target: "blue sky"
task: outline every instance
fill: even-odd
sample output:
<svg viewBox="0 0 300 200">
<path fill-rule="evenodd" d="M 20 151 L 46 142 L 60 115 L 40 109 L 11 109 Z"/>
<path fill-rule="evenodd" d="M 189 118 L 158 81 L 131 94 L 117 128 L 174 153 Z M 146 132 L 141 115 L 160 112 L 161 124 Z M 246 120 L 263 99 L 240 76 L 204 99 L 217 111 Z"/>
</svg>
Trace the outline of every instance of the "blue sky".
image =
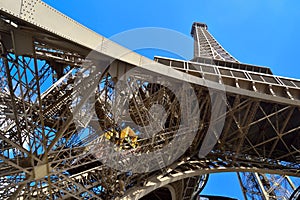
<svg viewBox="0 0 300 200">
<path fill-rule="evenodd" d="M 287 1 L 281 0 L 228 0 L 224 1 L 216 0 L 188 0 L 184 1 L 170 0 L 158 1 L 160 0 L 144 1 L 131 0 L 125 1 L 108 0 L 110 1 L 88 0 L 84 1 L 80 0 L 66 0 L 62 1 L 52 0 L 44 0 L 49 4 L 76 20 L 93 30 L 107 37 L 131 29 L 145 27 L 160 27 L 167 28 L 178 31 L 189 36 L 192 22 L 199 21 L 207 23 L 210 31 L 221 44 L 228 51 L 241 62 L 266 66 L 271 67 L 274 73 L 279 75 L 291 77 L 300 78 L 300 70 L 296 65 L 299 52 L 297 48 L 300 46 L 300 40 L 298 36 L 300 31 L 300 2 L 296 0 L 291 0 Z"/>
<path fill-rule="evenodd" d="M 289 77 L 300 78 L 300 70 L 298 61 L 299 55 L 300 40 L 298 36 L 300 32 L 300 1 L 294 0 L 285 1 L 281 0 L 228 0 L 224 1 L 220 0 L 188 0 L 184 1 L 172 0 L 165 0 L 139 1 L 135 0 L 121 1 L 111 0 L 107 1 L 93 0 L 65 0 L 61 1 L 53 0 L 44 0 L 49 4 L 84 25 L 100 34 L 109 37 L 124 31 L 136 28 L 149 27 L 159 27 L 166 28 L 178 31 L 190 37 L 190 29 L 193 22 L 198 21 L 207 23 L 210 31 L 226 50 L 230 52 L 235 58 L 242 62 L 270 67 L 274 74 Z M 231 174 L 223 174 L 211 176 L 211 180 L 204 192 L 218 194 L 226 195 L 242 199 L 239 184 L 236 177 Z"/>
</svg>

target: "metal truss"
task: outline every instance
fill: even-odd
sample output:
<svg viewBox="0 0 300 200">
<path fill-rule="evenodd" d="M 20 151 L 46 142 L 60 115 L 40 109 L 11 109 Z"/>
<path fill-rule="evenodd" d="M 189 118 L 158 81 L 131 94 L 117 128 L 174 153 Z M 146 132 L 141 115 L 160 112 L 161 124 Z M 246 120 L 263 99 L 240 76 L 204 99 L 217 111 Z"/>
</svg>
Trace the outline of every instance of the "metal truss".
<svg viewBox="0 0 300 200">
<path fill-rule="evenodd" d="M 238 175 L 244 195 L 245 199 L 292 199 L 296 199 L 297 197 L 292 195 L 296 189 L 296 188 L 293 182 L 290 177 L 283 175 L 269 175 L 257 173 L 250 173 L 244 172 L 246 173 L 239 173 Z"/>
<path fill-rule="evenodd" d="M 208 30 L 208 26 L 207 25 L 203 23 L 195 22 L 192 26 L 191 34 L 194 38 L 194 59 L 201 58 L 199 57 L 206 58 L 211 58 L 219 60 L 224 60 L 229 61 L 238 62 L 235 58 L 228 53 L 216 40 L 207 30 Z"/>
<path fill-rule="evenodd" d="M 202 31 L 194 36 L 198 41 L 197 45 L 204 43 L 199 49 L 195 61 L 185 61 L 163 58 L 155 58 L 161 70 L 151 69 L 140 70 L 139 62 L 148 60 L 139 56 L 124 57 L 114 61 L 114 51 L 123 52 L 123 48 L 110 42 L 108 46 L 95 53 L 104 61 L 98 63 L 99 67 L 107 67 L 100 79 L 80 79 L 82 84 L 78 86 L 76 81 L 83 76 L 81 69 L 84 62 L 93 62 L 85 57 L 93 47 L 93 43 L 104 38 L 92 32 L 40 1 L 26 1 L 21 9 L 17 9 L 7 1 L 2 1 L 1 6 L 0 19 L 0 142 L 0 198 L 6 199 L 138 199 L 155 192 L 162 195 L 169 190 L 172 199 L 192 199 L 204 188 L 209 173 L 226 172 L 238 172 L 256 174 L 260 181 L 273 180 L 281 183 L 290 180 L 287 176 L 299 177 L 300 81 L 283 77 L 273 76 L 269 68 L 241 64 L 226 52 L 212 37 L 203 24 L 194 24 L 194 31 Z M 117 151 L 126 152 L 122 155 L 125 161 L 128 154 L 135 155 L 139 163 L 147 162 L 138 155 L 157 151 L 174 142 L 175 136 L 191 143 L 188 149 L 175 148 L 170 152 L 181 154 L 176 160 L 166 165 L 169 160 L 158 156 L 153 159 L 159 169 L 144 173 L 133 173 L 134 169 L 125 172 L 104 164 L 103 160 L 108 159 Z M 174 134 L 180 129 L 180 117 L 186 113 L 179 105 L 179 99 L 174 97 L 174 93 L 161 83 L 169 81 L 177 87 L 179 92 L 185 93 L 185 88 L 181 88 L 182 82 L 188 82 L 196 95 L 200 113 L 196 135 L 189 139 L 190 126 L 183 127 L 184 131 Z M 198 153 L 205 140 L 209 125 L 218 123 L 222 118 L 226 122 L 217 143 L 205 158 L 199 158 Z M 96 117 L 91 119 L 91 126 L 98 125 L 102 131 L 102 135 L 85 126 L 87 114 L 73 107 L 75 97 L 81 97 L 78 105 L 89 100 L 81 92 L 94 93 L 93 107 Z M 161 131 L 149 138 L 137 138 L 120 137 L 122 131 L 134 123 L 145 126 L 151 124 L 152 128 L 163 126 Z M 66 22 L 65 25 L 72 28 L 65 30 L 77 30 L 67 32 L 45 22 L 34 9 L 39 9 L 56 19 Z M 149 109 L 156 103 L 163 107 L 167 115 L 165 124 L 155 124 L 159 117 Z M 212 107 L 219 107 L 221 101 L 225 102 L 226 112 L 219 116 L 215 121 L 211 121 Z M 117 111 L 131 118 L 131 122 L 114 117 L 113 105 L 121 105 L 128 102 L 128 110 L 118 107 Z M 265 184 L 263 188 L 266 192 L 282 191 L 283 184 L 277 186 L 270 184 L 267 189 Z M 218 101 L 213 101 L 218 95 L 221 85 L 225 87 L 226 94 Z M 149 83 L 149 76 L 154 73 L 159 77 L 158 83 Z M 112 143 L 118 148 L 113 150 L 103 146 L 103 142 Z M 119 99 L 114 99 L 114 94 L 119 91 L 129 95 L 124 95 Z M 120 78 L 129 71 L 134 72 L 125 80 Z M 186 101 L 187 108 L 191 108 L 195 102 Z M 297 185 L 293 185 L 294 193 L 290 196 L 297 196 Z M 89 85 L 97 86 L 97 91 L 90 90 Z M 214 83 L 209 88 L 204 82 Z M 247 182 L 250 175 L 240 180 Z M 264 174 L 278 174 L 283 176 L 269 175 Z M 122 81 L 121 87 L 116 85 Z"/>
</svg>

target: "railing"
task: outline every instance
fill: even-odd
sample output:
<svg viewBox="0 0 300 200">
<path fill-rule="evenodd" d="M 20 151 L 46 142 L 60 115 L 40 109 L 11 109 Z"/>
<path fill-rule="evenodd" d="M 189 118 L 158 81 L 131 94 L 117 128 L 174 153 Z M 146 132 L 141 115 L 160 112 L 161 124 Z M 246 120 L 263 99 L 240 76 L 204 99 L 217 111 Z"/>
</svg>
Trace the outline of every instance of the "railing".
<svg viewBox="0 0 300 200">
<path fill-rule="evenodd" d="M 155 61 L 162 64 L 169 66 L 177 70 L 185 72 L 202 78 L 206 80 L 217 82 L 223 84 L 234 87 L 248 90 L 269 95 L 287 98 L 293 100 L 300 100 L 300 80 L 289 78 L 281 77 L 266 73 L 262 73 L 259 70 L 260 67 L 256 67 L 258 71 L 257 72 L 249 70 L 243 69 L 239 69 L 215 65 L 214 63 L 202 63 L 159 57 L 155 57 Z M 255 69 L 255 66 L 242 64 L 247 67 Z"/>
</svg>

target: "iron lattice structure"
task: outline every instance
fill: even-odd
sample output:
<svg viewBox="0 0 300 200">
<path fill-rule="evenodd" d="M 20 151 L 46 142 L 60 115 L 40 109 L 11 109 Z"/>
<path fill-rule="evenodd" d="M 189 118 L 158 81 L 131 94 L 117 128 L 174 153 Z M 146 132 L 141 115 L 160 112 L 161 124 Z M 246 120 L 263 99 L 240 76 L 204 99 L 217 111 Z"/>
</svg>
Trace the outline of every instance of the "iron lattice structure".
<svg viewBox="0 0 300 200">
<path fill-rule="evenodd" d="M 205 185 L 209 173 L 224 172 L 238 172 L 245 197 L 249 194 L 262 195 L 268 198 L 277 198 L 279 191 L 295 190 L 287 198 L 297 198 L 299 187 L 289 176 L 299 177 L 300 121 L 300 80 L 274 76 L 269 68 L 240 63 L 221 47 L 209 33 L 205 24 L 197 23 L 193 24 L 192 33 L 195 39 L 195 59 L 188 61 L 156 57 L 155 62 L 161 68 L 145 69 L 142 64 L 153 62 L 135 53 L 115 59 L 115 52 L 123 52 L 124 48 L 91 31 L 38 0 L 16 1 L 4 0 L 0 2 L 1 77 L 0 82 L 0 195 L 2 199 L 136 199 L 141 198 L 188 199 L 195 198 Z M 178 136 L 191 142 L 188 149 L 174 148 L 172 154 L 177 151 L 181 156 L 168 165 L 168 155 L 164 157 L 157 156 L 153 161 L 161 168 L 144 173 L 117 170 L 103 163 L 100 158 L 109 157 L 112 152 L 100 145 L 103 140 L 114 144 L 124 152 L 130 152 L 138 157 L 139 153 L 154 152 L 173 142 L 185 114 L 184 110 L 179 108 L 179 99 L 174 97 L 173 92 L 162 84 L 151 84 L 148 79 L 151 73 L 161 77 L 161 83 L 166 79 L 179 86 L 182 82 L 188 82 L 195 92 L 200 113 L 195 138 L 186 137 L 190 126 L 185 126 Z M 146 140 L 135 135 L 121 137 L 122 131 L 130 132 L 130 123 L 113 118 L 112 106 L 127 102 L 129 109 L 120 111 L 127 113 L 135 124 L 144 125 L 157 120 L 149 108 L 155 103 L 162 105 L 166 111 L 166 120 L 161 131 Z M 74 101 L 78 96 L 84 102 L 88 101 L 80 91 L 86 91 L 94 94 L 93 104 L 97 118 L 91 121 L 102 129 L 102 135 L 84 128 L 85 120 L 89 116 L 73 108 Z M 100 58 L 95 65 L 100 68 L 106 66 L 99 79 L 80 79 L 83 84 L 77 85 L 78 77 L 84 77 L 81 68 L 83 64 L 93 60 L 87 55 L 102 41 L 106 41 L 105 46 L 94 53 Z M 206 157 L 199 157 L 198 153 L 205 141 L 210 125 L 217 125 L 223 119 L 225 123 L 220 138 Z M 213 108 L 217 108 L 225 101 L 225 112 L 212 122 Z M 127 95 L 133 88 L 135 92 L 118 99 L 113 98 L 118 88 Z M 133 73 L 125 80 L 120 78 L 129 71 Z M 219 96 L 220 85 L 226 92 L 224 96 Z M 188 108 L 192 107 L 196 102 L 186 101 Z M 89 90 L 89 85 L 97 86 L 97 91 Z M 202 81 L 208 81 L 212 83 L 209 88 Z M 288 182 L 291 186 L 285 187 L 283 182 Z M 122 81 L 121 88 L 115 86 Z M 125 160 L 127 154 L 122 154 Z M 186 89 L 178 87 L 180 91 Z"/>
</svg>

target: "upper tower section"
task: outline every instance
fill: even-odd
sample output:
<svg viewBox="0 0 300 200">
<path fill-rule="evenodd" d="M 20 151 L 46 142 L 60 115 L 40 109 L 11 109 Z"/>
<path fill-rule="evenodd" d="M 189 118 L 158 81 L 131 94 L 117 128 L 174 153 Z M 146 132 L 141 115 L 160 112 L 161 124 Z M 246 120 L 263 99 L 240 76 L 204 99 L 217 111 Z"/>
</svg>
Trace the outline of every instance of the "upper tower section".
<svg viewBox="0 0 300 200">
<path fill-rule="evenodd" d="M 192 24 L 191 34 L 194 39 L 194 60 L 196 61 L 198 57 L 212 58 L 212 59 L 228 61 L 234 62 L 238 62 L 238 60 L 236 59 L 227 52 L 214 38 L 208 31 L 208 27 L 205 23 L 195 22 Z"/>
</svg>

